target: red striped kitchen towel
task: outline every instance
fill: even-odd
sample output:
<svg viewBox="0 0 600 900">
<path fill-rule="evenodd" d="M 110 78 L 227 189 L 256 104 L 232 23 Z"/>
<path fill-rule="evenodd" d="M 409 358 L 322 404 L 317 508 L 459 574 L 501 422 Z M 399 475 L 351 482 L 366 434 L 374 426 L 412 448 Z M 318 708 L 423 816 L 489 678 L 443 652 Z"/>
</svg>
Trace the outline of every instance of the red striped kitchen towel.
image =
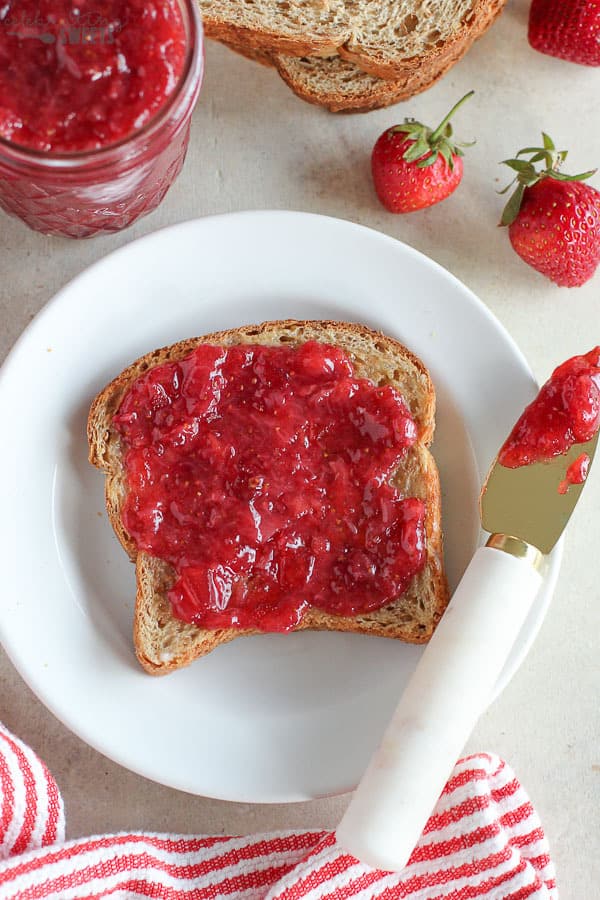
<svg viewBox="0 0 600 900">
<path fill-rule="evenodd" d="M 0 725 L 0 900 L 82 900 L 150 898 L 165 900 L 352 900 L 443 900 L 557 900 L 554 870 L 537 814 L 511 769 L 495 755 L 479 754 L 459 761 L 406 868 L 399 874 L 390 874 L 368 868 L 336 847 L 334 834 L 324 831 L 289 831 L 243 837 L 194 837 L 162 834 L 124 833 L 64 842 L 64 810 L 56 784 L 37 755 Z"/>
</svg>

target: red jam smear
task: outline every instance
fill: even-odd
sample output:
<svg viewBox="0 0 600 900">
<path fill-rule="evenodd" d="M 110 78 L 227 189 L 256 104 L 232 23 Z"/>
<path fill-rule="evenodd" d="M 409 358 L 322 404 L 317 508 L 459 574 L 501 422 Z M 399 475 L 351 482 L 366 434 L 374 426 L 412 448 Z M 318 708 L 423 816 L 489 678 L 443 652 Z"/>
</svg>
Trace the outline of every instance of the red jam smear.
<svg viewBox="0 0 600 900">
<path fill-rule="evenodd" d="M 499 462 L 506 467 L 515 468 L 537 462 L 547 461 L 559 455 L 565 454 L 575 444 L 584 443 L 592 439 L 600 428 L 600 346 L 584 355 L 573 357 L 558 367 L 540 391 L 537 398 L 526 408 L 499 453 Z"/>
<path fill-rule="evenodd" d="M 569 465 L 566 472 L 565 479 L 559 483 L 558 494 L 564 495 L 567 493 L 571 485 L 583 484 L 586 480 L 591 459 L 587 453 L 583 453 Z"/>
<path fill-rule="evenodd" d="M 16 144 L 39 151 L 65 153 L 98 149 L 127 137 L 148 123 L 172 94 L 183 71 L 186 53 L 186 31 L 178 0 L 6 0 L 0 4 L 0 136 Z"/>
<path fill-rule="evenodd" d="M 420 499 L 404 497 L 388 480 L 417 437 L 417 427 L 399 393 L 390 385 L 379 386 L 354 374 L 352 361 L 340 348 L 309 341 L 298 348 L 242 345 L 225 348 L 202 344 L 182 361 L 158 365 L 136 380 L 124 398 L 113 421 L 124 445 L 128 492 L 121 519 L 139 549 L 171 563 L 178 577 L 168 596 L 177 617 L 205 628 L 255 628 L 264 631 L 287 631 L 298 625 L 310 605 L 330 613 L 351 616 L 381 608 L 402 594 L 426 562 L 425 505 Z"/>
</svg>

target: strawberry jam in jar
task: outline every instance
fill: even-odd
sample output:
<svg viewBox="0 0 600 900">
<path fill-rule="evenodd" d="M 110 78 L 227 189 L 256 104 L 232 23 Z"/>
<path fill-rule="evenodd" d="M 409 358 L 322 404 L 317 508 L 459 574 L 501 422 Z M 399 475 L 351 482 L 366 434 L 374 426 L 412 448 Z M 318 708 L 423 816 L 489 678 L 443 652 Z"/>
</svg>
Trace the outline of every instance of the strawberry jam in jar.
<svg viewBox="0 0 600 900">
<path fill-rule="evenodd" d="M 194 0 L 0 0 L 0 207 L 42 233 L 79 238 L 120 230 L 157 207 L 182 168 L 188 144 L 191 115 L 199 92 L 203 70 L 202 28 Z"/>
</svg>

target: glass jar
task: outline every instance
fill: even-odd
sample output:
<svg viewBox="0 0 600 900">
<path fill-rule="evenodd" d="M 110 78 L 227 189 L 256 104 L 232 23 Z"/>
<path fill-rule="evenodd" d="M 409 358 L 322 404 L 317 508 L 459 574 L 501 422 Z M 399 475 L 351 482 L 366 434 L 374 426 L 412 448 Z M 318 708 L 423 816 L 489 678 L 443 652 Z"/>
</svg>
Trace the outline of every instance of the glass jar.
<svg viewBox="0 0 600 900">
<path fill-rule="evenodd" d="M 164 105 L 145 126 L 122 139 L 99 149 L 69 153 L 44 152 L 27 148 L 0 137 L 0 208 L 24 221 L 29 227 L 45 234 L 79 238 L 119 231 L 156 208 L 181 170 L 187 150 L 192 112 L 201 86 L 204 63 L 202 26 L 196 0 L 179 0 L 186 34 L 186 57 L 179 83 Z"/>
</svg>

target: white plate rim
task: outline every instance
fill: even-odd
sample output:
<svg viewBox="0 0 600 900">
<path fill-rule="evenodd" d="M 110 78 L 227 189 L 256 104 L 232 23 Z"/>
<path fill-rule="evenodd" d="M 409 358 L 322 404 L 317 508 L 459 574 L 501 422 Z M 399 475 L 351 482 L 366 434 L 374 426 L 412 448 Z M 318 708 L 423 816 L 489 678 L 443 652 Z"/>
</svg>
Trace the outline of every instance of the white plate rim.
<svg viewBox="0 0 600 900">
<path fill-rule="evenodd" d="M 408 245 L 374 229 L 343 219 L 311 213 L 282 210 L 246 210 L 187 220 L 158 230 L 128 243 L 104 256 L 78 274 L 56 293 L 32 320 L 13 345 L 0 370 L 0 397 L 22 352 L 38 329 L 43 330 L 46 321 L 80 286 L 100 268 L 129 253 L 132 247 L 145 244 L 148 249 L 153 241 L 161 241 L 164 234 L 192 228 L 198 223 L 209 223 L 213 221 L 270 218 L 292 221 L 298 217 L 318 221 L 326 220 L 342 227 L 373 235 L 423 264 L 436 270 L 458 287 L 464 296 L 501 336 L 523 369 L 534 379 L 526 359 L 512 337 L 503 325 L 476 295 L 451 273 L 433 260 Z M 113 747 L 78 727 L 77 718 L 70 716 L 68 712 L 32 673 L 23 670 L 18 643 L 13 640 L 0 615 L 0 635 L 4 649 L 26 683 L 50 711 L 80 738 L 110 758 L 146 777 L 182 790 L 198 793 L 197 789 L 191 789 L 183 783 L 159 777 L 154 773 L 136 767 L 132 760 L 115 752 Z M 505 672 L 496 687 L 492 700 L 498 696 L 523 662 L 544 620 L 559 573 L 563 546 L 562 539 L 555 549 L 546 579 L 546 590 L 543 603 L 538 605 L 527 636 L 512 660 L 510 672 Z M 209 789 L 201 791 L 203 795 L 220 799 L 273 803 L 298 801 L 308 799 L 306 795 L 273 796 L 255 797 L 227 796 L 223 792 L 213 793 Z"/>
</svg>

